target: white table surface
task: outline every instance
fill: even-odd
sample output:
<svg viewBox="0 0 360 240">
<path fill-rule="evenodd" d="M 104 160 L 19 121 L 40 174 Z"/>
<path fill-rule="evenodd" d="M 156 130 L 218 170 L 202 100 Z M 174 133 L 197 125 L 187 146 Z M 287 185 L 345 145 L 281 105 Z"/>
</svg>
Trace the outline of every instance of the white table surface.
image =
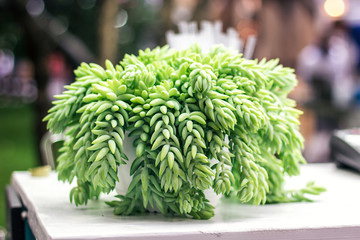
<svg viewBox="0 0 360 240">
<path fill-rule="evenodd" d="M 295 203 L 266 205 L 260 206 L 243 205 L 225 202 L 221 202 L 216 208 L 215 217 L 209 220 L 197 220 L 169 217 L 164 217 L 158 214 L 149 214 L 141 216 L 114 216 L 111 208 L 106 206 L 102 200 L 114 198 L 110 196 L 102 196 L 101 201 L 91 201 L 87 207 L 77 207 L 69 202 L 69 192 L 71 187 L 67 184 L 57 181 L 57 175 L 53 171 L 48 177 L 33 177 L 27 172 L 14 172 L 12 176 L 12 184 L 21 197 L 24 204 L 28 209 L 28 220 L 36 239 L 76 240 L 83 239 L 256 239 L 274 239 L 278 240 L 301 239 L 360 239 L 360 174 L 338 169 L 332 164 L 310 164 L 302 167 L 302 175 L 291 179 L 287 182 L 290 187 L 304 186 L 308 180 L 314 180 L 319 184 L 323 185 L 329 190 L 316 198 L 314 203 Z"/>
</svg>

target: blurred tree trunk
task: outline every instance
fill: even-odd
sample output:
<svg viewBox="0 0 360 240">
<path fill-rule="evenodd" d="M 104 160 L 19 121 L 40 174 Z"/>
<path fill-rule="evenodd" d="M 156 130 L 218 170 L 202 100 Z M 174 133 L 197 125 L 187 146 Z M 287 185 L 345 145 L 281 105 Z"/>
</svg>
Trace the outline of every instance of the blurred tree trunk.
<svg viewBox="0 0 360 240">
<path fill-rule="evenodd" d="M 100 8 L 98 20 L 98 40 L 99 38 L 98 60 L 99 64 L 104 65 L 105 60 L 108 59 L 114 63 L 117 61 L 117 56 L 118 50 L 117 52 L 118 40 L 118 30 L 115 26 L 116 22 L 116 18 L 118 11 L 119 5 L 118 1 L 114 0 L 101 0 L 100 3 Z"/>
<path fill-rule="evenodd" d="M 10 4 L 11 9 L 16 16 L 17 21 L 22 25 L 25 35 L 27 46 L 26 46 L 28 54 L 34 65 L 34 77 L 36 81 L 38 90 L 38 97 L 35 103 L 35 128 L 33 129 L 35 137 L 37 149 L 37 156 L 40 166 L 46 162 L 41 158 L 40 143 L 41 138 L 46 132 L 46 126 L 42 119 L 46 116 L 49 105 L 45 91 L 49 75 L 48 76 L 47 58 L 49 54 L 55 47 L 49 36 L 45 33 L 29 14 L 25 8 L 27 1 L 25 0 L 12 0 Z"/>
<path fill-rule="evenodd" d="M 224 9 L 221 14 L 220 18 L 222 22 L 223 26 L 223 31 L 226 32 L 228 28 L 233 27 L 234 23 L 234 10 L 235 4 L 234 0 L 226 0 L 225 6 Z"/>
<path fill-rule="evenodd" d="M 280 58 L 280 62 L 286 66 L 295 67 L 298 54 L 303 48 L 313 40 L 315 35 L 314 22 L 314 14 L 315 8 L 313 0 L 304 0 L 300 1 L 294 0 L 263 0 L 263 4 L 259 14 L 259 35 L 255 55 L 256 58 L 268 58 L 266 59 Z"/>
<path fill-rule="evenodd" d="M 175 31 L 176 27 L 171 18 L 173 5 L 173 1 L 171 0 L 164 0 L 160 14 L 161 14 L 162 24 L 162 34 L 160 34 L 162 38 L 161 41 L 165 44 L 167 44 L 165 34 L 166 36 L 166 31 L 170 30 Z"/>
<path fill-rule="evenodd" d="M 42 121 L 51 105 L 46 93 L 46 88 L 49 80 L 48 63 L 48 56 L 56 49 L 60 50 L 69 58 L 73 65 L 77 66 L 82 61 L 94 61 L 94 58 L 83 42 L 75 36 L 68 32 L 56 37 L 51 34 L 47 22 L 38 22 L 36 18 L 30 16 L 26 8 L 27 0 L 11 0 L 9 6 L 11 11 L 20 25 L 22 26 L 26 40 L 26 47 L 27 53 L 34 66 L 34 78 L 37 84 L 38 92 L 38 96 L 34 105 L 35 113 L 34 131 L 36 150 L 38 162 L 41 166 L 47 162 L 42 158 L 40 144 L 42 138 L 47 131 L 46 127 L 46 123 Z M 49 13 L 46 20 L 51 21 L 52 17 Z"/>
</svg>

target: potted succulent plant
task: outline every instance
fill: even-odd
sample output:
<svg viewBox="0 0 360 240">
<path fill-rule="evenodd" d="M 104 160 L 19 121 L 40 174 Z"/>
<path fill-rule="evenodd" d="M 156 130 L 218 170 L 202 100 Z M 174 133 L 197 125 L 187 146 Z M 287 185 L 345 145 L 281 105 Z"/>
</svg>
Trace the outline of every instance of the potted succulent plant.
<svg viewBox="0 0 360 240">
<path fill-rule="evenodd" d="M 169 214 L 205 219 L 211 218 L 215 213 L 203 191 L 213 189 L 216 194 L 235 198 L 244 203 L 260 204 L 270 202 L 309 201 L 305 194 L 318 194 L 325 190 L 311 183 L 303 189 L 296 191 L 285 191 L 284 186 L 284 176 L 299 174 L 299 163 L 306 163 L 301 153 L 303 139 L 299 131 L 299 110 L 295 109 L 295 102 L 287 97 L 297 82 L 293 70 L 279 65 L 277 60 L 246 60 L 237 53 L 222 47 L 214 47 L 206 54 L 196 45 L 182 51 L 175 50 L 164 47 L 151 50 L 140 51 L 138 56 L 128 55 L 116 66 L 106 60 L 106 68 L 93 64 L 82 63 L 75 71 L 76 81 L 67 87 L 62 95 L 58 96 L 46 119 L 50 130 L 56 133 L 65 133 L 67 138 L 60 152 L 57 169 L 60 180 L 72 182 L 75 178 L 78 184 L 70 191 L 70 199 L 77 205 L 86 204 L 89 199 L 97 198 L 100 193 L 110 193 L 119 181 L 118 172 L 123 166 L 130 178 L 130 183 L 124 185 L 127 191 L 118 196 L 119 200 L 107 203 L 115 209 L 114 214 L 128 215 L 152 209 Z M 136 155 L 130 160 L 125 153 L 132 147 L 124 149 L 124 143 L 133 145 Z"/>
</svg>

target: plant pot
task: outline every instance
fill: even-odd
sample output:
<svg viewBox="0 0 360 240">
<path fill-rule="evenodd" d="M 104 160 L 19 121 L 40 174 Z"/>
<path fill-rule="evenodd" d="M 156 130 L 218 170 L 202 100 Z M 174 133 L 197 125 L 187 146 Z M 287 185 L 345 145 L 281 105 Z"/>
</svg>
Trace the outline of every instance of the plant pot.
<svg viewBox="0 0 360 240">
<path fill-rule="evenodd" d="M 129 160 L 128 160 L 127 164 L 120 165 L 118 168 L 118 176 L 119 180 L 116 184 L 116 189 L 115 187 L 116 192 L 120 195 L 126 195 L 127 191 L 132 179 L 132 176 L 130 176 L 130 168 L 133 162 L 137 156 L 136 155 L 136 149 L 133 145 L 134 137 L 129 137 L 127 133 L 126 132 L 124 139 L 123 149 L 126 156 L 127 156 Z M 215 208 L 218 203 L 219 203 L 221 196 L 216 194 L 213 189 L 208 189 L 203 192 L 204 193 L 206 197 Z M 151 209 L 147 209 L 151 211 L 157 211 L 155 210 Z"/>
<path fill-rule="evenodd" d="M 127 156 L 129 160 L 128 160 L 127 164 L 121 164 L 118 168 L 118 176 L 119 180 L 116 184 L 115 191 L 120 195 L 126 195 L 127 191 L 132 179 L 132 176 L 130 176 L 130 168 L 133 162 L 137 156 L 136 155 L 136 149 L 133 145 L 133 141 L 136 139 L 133 137 L 129 137 L 127 132 L 125 135 L 123 143 L 123 149 L 126 156 Z"/>
</svg>

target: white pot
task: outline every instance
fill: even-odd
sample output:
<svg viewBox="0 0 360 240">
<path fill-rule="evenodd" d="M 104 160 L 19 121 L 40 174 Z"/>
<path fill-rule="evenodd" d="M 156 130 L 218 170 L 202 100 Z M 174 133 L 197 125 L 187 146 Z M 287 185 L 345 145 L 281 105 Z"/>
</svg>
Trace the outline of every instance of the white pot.
<svg viewBox="0 0 360 240">
<path fill-rule="evenodd" d="M 132 179 L 132 176 L 130 176 L 130 168 L 133 162 L 137 156 L 136 155 L 136 149 L 132 144 L 135 139 L 134 137 L 129 137 L 128 134 L 125 134 L 123 148 L 125 154 L 128 158 L 129 159 L 126 165 L 123 164 L 118 167 L 118 174 L 119 182 L 116 183 L 116 189 L 115 187 L 116 192 L 120 195 L 126 195 L 127 191 Z M 221 196 L 216 194 L 213 189 L 208 189 L 203 192 L 204 193 L 206 197 L 215 208 L 218 203 L 219 203 Z"/>
<path fill-rule="evenodd" d="M 126 195 L 127 191 L 132 179 L 132 176 L 130 176 L 130 168 L 133 162 L 137 156 L 136 155 L 136 149 L 137 148 L 133 147 L 133 141 L 136 139 L 133 137 L 129 137 L 127 133 L 126 132 L 123 143 L 123 147 L 124 153 L 128 158 L 127 164 L 121 164 L 118 168 L 118 174 L 119 182 L 116 183 L 116 187 L 115 188 L 116 192 L 120 195 Z"/>
</svg>

